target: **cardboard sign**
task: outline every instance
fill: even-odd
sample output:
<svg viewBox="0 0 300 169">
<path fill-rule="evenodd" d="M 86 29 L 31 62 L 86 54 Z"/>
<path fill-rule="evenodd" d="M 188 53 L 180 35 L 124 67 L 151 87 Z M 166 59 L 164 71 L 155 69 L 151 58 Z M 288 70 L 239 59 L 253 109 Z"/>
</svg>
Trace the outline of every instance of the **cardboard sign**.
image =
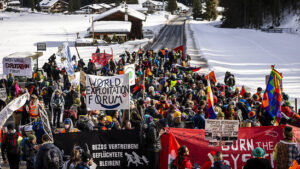
<svg viewBox="0 0 300 169">
<path fill-rule="evenodd" d="M 127 74 L 122 74 L 124 75 L 110 76 L 101 76 L 87 75 L 86 78 L 86 89 L 87 109 L 88 111 L 95 110 L 110 110 L 129 109 L 130 103 L 129 105 L 130 96 L 129 79 L 129 75 Z"/>
<path fill-rule="evenodd" d="M 0 88 L 0 99 L 5 102 L 7 98 L 6 88 Z"/>
<path fill-rule="evenodd" d="M 136 74 L 135 73 L 135 65 L 133 64 L 129 64 L 131 65 L 126 65 L 124 66 L 124 70 L 125 74 L 129 74 L 129 82 L 130 86 L 135 85 Z"/>
<path fill-rule="evenodd" d="M 209 140 L 210 145 L 212 146 L 231 145 L 235 139 L 236 140 L 237 140 L 239 127 L 239 121 L 237 120 L 216 120 L 209 119 L 205 120 L 205 140 Z"/>
<path fill-rule="evenodd" d="M 30 58 L 12 58 L 4 57 L 2 62 L 3 64 L 3 74 L 7 75 L 10 73 L 11 73 L 15 76 L 23 76 L 32 77 L 32 59 Z"/>
</svg>

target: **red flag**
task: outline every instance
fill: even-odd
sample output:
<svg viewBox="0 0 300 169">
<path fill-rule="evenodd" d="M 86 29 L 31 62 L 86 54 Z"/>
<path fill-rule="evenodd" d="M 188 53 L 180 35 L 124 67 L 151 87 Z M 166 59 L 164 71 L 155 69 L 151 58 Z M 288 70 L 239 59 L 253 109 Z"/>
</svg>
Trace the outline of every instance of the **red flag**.
<svg viewBox="0 0 300 169">
<path fill-rule="evenodd" d="M 180 147 L 180 146 L 176 139 L 172 133 L 170 133 L 163 135 L 161 138 L 162 149 L 160 153 L 160 168 L 163 169 L 167 169 L 170 167 L 168 167 L 173 161 L 177 157 L 178 151 L 178 150 Z"/>
<path fill-rule="evenodd" d="M 209 79 L 208 78 L 214 82 L 215 84 L 217 82 L 216 77 L 214 71 L 211 71 L 207 76 L 206 74 L 205 79 Z"/>
<path fill-rule="evenodd" d="M 241 96 L 244 96 L 245 92 L 246 94 L 247 92 L 244 87 L 243 85 L 240 93 Z"/>
<path fill-rule="evenodd" d="M 200 67 L 197 68 L 192 70 L 194 72 L 196 72 L 200 70 L 202 68 Z"/>
<path fill-rule="evenodd" d="M 174 51 L 178 52 L 179 51 L 183 51 L 183 45 L 181 45 L 173 49 Z"/>
</svg>

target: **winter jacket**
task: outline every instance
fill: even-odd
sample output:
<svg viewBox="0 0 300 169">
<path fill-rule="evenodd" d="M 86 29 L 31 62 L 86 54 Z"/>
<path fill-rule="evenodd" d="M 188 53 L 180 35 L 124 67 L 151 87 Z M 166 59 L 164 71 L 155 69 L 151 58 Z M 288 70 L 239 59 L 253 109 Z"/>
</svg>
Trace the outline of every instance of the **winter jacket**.
<svg viewBox="0 0 300 169">
<path fill-rule="evenodd" d="M 3 160 L 6 160 L 6 157 L 9 156 L 18 156 L 20 153 L 19 145 L 18 143 L 18 139 L 20 136 L 21 135 L 14 130 L 13 132 L 9 133 L 5 133 L 3 137 L 2 138 L 1 151 Z"/>
<path fill-rule="evenodd" d="M 246 165 L 245 164 L 244 169 L 272 169 L 271 164 L 270 166 L 270 161 L 268 159 L 260 158 L 262 159 L 256 158 L 251 159 L 247 160 Z"/>
<path fill-rule="evenodd" d="M 160 115 L 159 114 L 156 108 L 152 106 L 148 106 L 145 111 L 145 114 L 148 114 L 155 118 L 156 118 Z"/>
<path fill-rule="evenodd" d="M 274 149 L 273 156 L 273 158 L 277 165 L 277 169 L 283 169 L 288 168 L 293 165 L 292 164 L 294 160 L 299 160 L 298 158 L 300 157 L 300 153 L 299 149 L 298 144 L 288 140 L 281 140 L 281 141 L 277 143 Z"/>
<path fill-rule="evenodd" d="M 193 167 L 187 155 L 186 157 L 185 155 L 184 159 L 181 164 L 178 163 L 178 159 L 177 157 L 174 161 L 174 166 L 178 169 L 192 169 Z"/>
<path fill-rule="evenodd" d="M 231 167 L 227 165 L 223 164 L 223 162 L 221 161 L 217 161 L 219 162 L 214 162 L 213 166 L 209 169 L 231 169 Z"/>
<path fill-rule="evenodd" d="M 78 96 L 78 93 L 75 91 L 71 90 L 71 91 L 67 93 L 65 100 L 65 109 L 70 109 L 70 108 L 74 103 L 75 98 L 79 97 Z"/>
<path fill-rule="evenodd" d="M 159 129 L 153 124 L 149 124 L 148 128 L 146 130 L 146 140 L 147 150 L 150 151 L 155 152 L 159 152 L 161 149 L 161 143 L 159 133 Z"/>
<path fill-rule="evenodd" d="M 83 162 L 81 162 L 74 168 L 77 169 L 90 169 L 90 167 Z"/>
<path fill-rule="evenodd" d="M 62 154 L 59 148 L 57 148 L 54 144 L 47 142 L 49 143 L 44 143 L 40 149 L 39 150 L 36 157 L 35 169 L 48 169 L 49 164 L 46 162 L 48 161 L 47 152 L 51 149 L 53 149 L 58 153 L 59 157 L 59 166 L 63 167 L 63 161 Z"/>
<path fill-rule="evenodd" d="M 192 116 L 192 120 L 194 123 L 195 128 L 200 129 L 205 129 L 205 115 L 203 114 L 196 114 L 193 118 Z"/>
<path fill-rule="evenodd" d="M 52 108 L 63 108 L 65 104 L 65 102 L 63 96 L 61 95 L 57 96 L 59 95 L 56 95 L 55 91 L 51 99 L 51 104 Z"/>
<path fill-rule="evenodd" d="M 27 163 L 27 166 L 31 167 L 29 168 L 34 168 L 34 159 L 37 152 L 36 151 L 34 148 L 34 144 L 33 144 L 27 139 L 26 139 L 23 147 L 22 150 L 24 159 Z"/>
</svg>

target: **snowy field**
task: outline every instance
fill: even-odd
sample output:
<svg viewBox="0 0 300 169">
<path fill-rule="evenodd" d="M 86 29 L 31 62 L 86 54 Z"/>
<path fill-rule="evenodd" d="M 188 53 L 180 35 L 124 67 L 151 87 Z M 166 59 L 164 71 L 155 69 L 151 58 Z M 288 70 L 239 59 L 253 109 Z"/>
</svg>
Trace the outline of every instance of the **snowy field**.
<svg viewBox="0 0 300 169">
<path fill-rule="evenodd" d="M 61 14 L 21 13 L 0 13 L 0 18 L 3 17 L 3 21 L 0 20 L 0 38 L 1 36 L 0 45 L 0 74 L 2 74 L 2 58 L 16 52 L 22 52 L 29 51 L 34 53 L 37 49 L 35 44 L 41 42 L 46 43 L 47 49 L 39 61 L 39 67 L 43 66 L 43 63 L 48 61 L 49 56 L 57 52 L 59 46 L 64 42 L 69 42 L 71 49 L 71 53 L 77 55 L 74 45 L 76 38 L 76 33 L 79 32 L 79 36 L 82 36 L 87 33 L 87 28 L 91 26 L 92 15 L 65 15 Z M 120 45 L 103 46 L 99 46 L 102 52 L 104 49 L 107 53 L 111 53 L 111 48 L 113 49 L 113 53 L 117 59 L 118 55 L 124 53 L 125 49 L 129 51 L 138 50 L 139 47 L 148 43 L 149 39 L 141 39 L 143 40 L 130 41 Z M 158 33 L 163 26 L 168 21 L 165 17 L 166 13 L 160 13 L 158 14 L 148 15 L 146 22 L 143 23 L 143 29 L 148 29 Z M 92 53 L 96 51 L 96 47 L 78 47 L 79 55 L 86 61 L 91 58 Z M 170 19 L 175 16 L 171 16 Z"/>
<path fill-rule="evenodd" d="M 276 65 L 276 69 L 283 74 L 283 90 L 293 98 L 300 98 L 300 35 L 283 33 L 282 34 L 270 33 L 265 33 L 258 30 L 244 29 L 227 29 L 214 27 L 220 22 L 191 21 L 190 23 L 191 29 L 195 36 L 196 45 L 200 53 L 207 61 L 209 66 L 209 70 L 214 70 L 217 76 L 217 80 L 223 83 L 225 72 L 229 71 L 235 75 L 237 84 L 238 86 L 245 85 L 248 90 L 255 92 L 257 87 L 265 88 L 265 75 L 269 75 L 271 69 L 270 65 Z M 191 43 L 192 39 L 188 39 L 187 44 Z M 192 32 L 185 32 L 188 34 Z"/>
</svg>

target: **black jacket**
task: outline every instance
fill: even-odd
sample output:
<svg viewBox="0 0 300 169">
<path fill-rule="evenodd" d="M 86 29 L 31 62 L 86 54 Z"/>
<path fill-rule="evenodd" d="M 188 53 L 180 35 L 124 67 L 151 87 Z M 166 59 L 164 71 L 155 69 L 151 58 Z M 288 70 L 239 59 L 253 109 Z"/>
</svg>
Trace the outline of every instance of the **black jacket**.
<svg viewBox="0 0 300 169">
<path fill-rule="evenodd" d="M 253 159 L 249 159 L 246 163 L 246 166 L 245 164 L 244 169 L 272 169 L 271 164 L 270 166 L 270 161 L 267 159 L 261 158 L 263 159 L 254 158 Z"/>
<path fill-rule="evenodd" d="M 161 149 L 161 143 L 159 133 L 159 129 L 154 124 L 150 124 L 148 128 L 146 130 L 146 140 L 147 150 L 150 151 L 155 152 L 159 152 Z"/>
<path fill-rule="evenodd" d="M 49 164 L 46 164 L 47 158 L 47 154 L 48 150 L 52 149 L 52 148 L 56 150 L 59 154 L 59 160 L 60 166 L 63 166 L 63 160 L 61 151 L 53 144 L 51 143 L 46 143 L 44 144 L 43 144 L 41 148 L 39 150 L 36 157 L 35 169 L 48 169 Z"/>
<path fill-rule="evenodd" d="M 223 164 L 223 162 L 219 161 L 218 162 L 214 162 L 213 167 L 209 168 L 212 169 L 232 169 L 228 166 Z"/>
</svg>

